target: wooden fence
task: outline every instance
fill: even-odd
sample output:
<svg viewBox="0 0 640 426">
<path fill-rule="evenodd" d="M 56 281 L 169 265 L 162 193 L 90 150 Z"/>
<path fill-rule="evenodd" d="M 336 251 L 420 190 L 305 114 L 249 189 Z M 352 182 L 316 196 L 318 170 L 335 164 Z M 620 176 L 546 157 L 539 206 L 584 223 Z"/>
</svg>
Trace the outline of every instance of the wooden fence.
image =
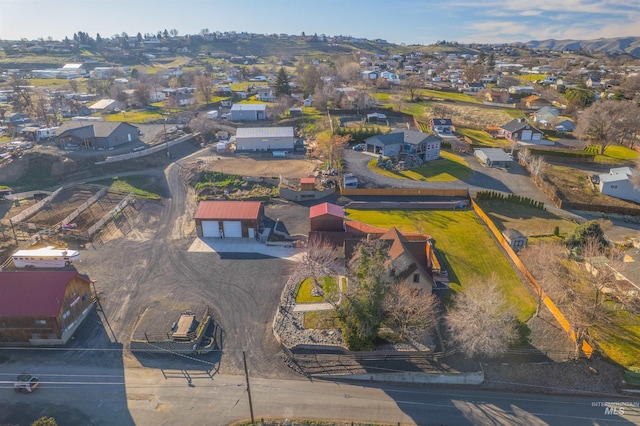
<svg viewBox="0 0 640 426">
<path fill-rule="evenodd" d="M 430 188 L 355 188 L 351 189 L 343 188 L 340 191 L 341 195 L 347 196 L 351 195 L 374 196 L 427 196 L 450 197 L 462 197 L 469 198 L 469 193 L 467 189 L 452 189 Z"/>
<path fill-rule="evenodd" d="M 31 206 L 12 218 L 10 218 L 10 224 L 16 224 L 21 222 L 27 218 L 31 216 L 41 209 L 44 205 L 53 199 L 64 187 L 61 187 L 55 191 L 45 198 L 39 202 Z"/>
<path fill-rule="evenodd" d="M 515 252 L 506 241 L 502 234 L 495 225 L 474 200 L 471 200 L 472 206 L 475 212 L 488 228 L 507 254 L 516 267 L 520 272 L 536 295 L 548 309 L 565 332 L 569 334 L 570 338 L 577 343 L 577 337 L 570 323 L 551 299 L 546 294 L 537 281 L 521 261 Z M 584 354 L 590 358 L 593 352 L 593 348 L 585 341 L 581 341 L 581 348 Z"/>
</svg>

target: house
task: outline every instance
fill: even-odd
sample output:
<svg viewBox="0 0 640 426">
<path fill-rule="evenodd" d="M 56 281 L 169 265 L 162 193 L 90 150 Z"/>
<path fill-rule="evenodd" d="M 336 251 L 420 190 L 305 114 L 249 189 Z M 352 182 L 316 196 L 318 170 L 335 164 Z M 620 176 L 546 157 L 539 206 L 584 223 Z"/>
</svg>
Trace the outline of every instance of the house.
<svg viewBox="0 0 640 426">
<path fill-rule="evenodd" d="M 295 139 L 293 127 L 265 127 L 263 128 L 238 128 L 236 135 L 236 152 L 257 151 L 293 151 Z"/>
<path fill-rule="evenodd" d="M 545 125 L 551 124 L 556 121 L 558 116 L 559 116 L 560 112 L 556 107 L 545 106 L 534 112 L 533 117 L 533 121 L 540 124 Z"/>
<path fill-rule="evenodd" d="M 362 71 L 361 74 L 361 78 L 364 80 L 375 80 L 378 78 L 379 74 L 378 72 L 374 71 Z"/>
<path fill-rule="evenodd" d="M 412 236 L 417 239 L 409 239 L 395 228 L 391 228 L 378 237 L 382 244 L 383 250 L 385 250 L 388 256 L 387 260 L 384 265 L 388 281 L 401 281 L 406 280 L 419 286 L 429 293 L 433 291 L 434 283 L 431 272 L 432 267 L 431 262 L 431 258 L 428 254 L 428 242 L 429 238 L 425 236 Z M 362 239 L 351 239 L 345 241 L 345 259 L 349 262 L 353 261 L 358 255 L 356 248 Z"/>
<path fill-rule="evenodd" d="M 20 113 L 7 113 L 4 117 L 4 123 L 7 124 L 14 124 L 12 125 L 22 124 L 26 123 L 30 121 L 29 117 L 24 114 Z"/>
<path fill-rule="evenodd" d="M 205 238 L 256 238 L 264 218 L 264 207 L 261 201 L 201 201 L 194 216 L 197 236 Z"/>
<path fill-rule="evenodd" d="M 629 167 L 621 167 L 617 168 L 612 168 L 608 174 L 603 174 L 599 175 L 598 189 L 603 194 L 622 199 L 635 202 L 640 204 L 640 189 L 634 187 L 630 180 L 631 175 L 635 172 Z"/>
<path fill-rule="evenodd" d="M 540 108 L 542 107 L 551 105 L 551 102 L 539 96 L 535 95 L 531 95 L 522 99 L 522 101 L 525 105 L 527 108 L 532 109 Z"/>
<path fill-rule="evenodd" d="M 563 120 L 556 123 L 555 128 L 556 132 L 559 134 L 570 132 L 574 132 L 573 131 L 575 127 L 575 123 L 573 121 L 566 119 L 567 120 Z"/>
<path fill-rule="evenodd" d="M 396 130 L 387 134 L 373 136 L 365 139 L 365 151 L 386 156 L 396 156 L 401 153 L 405 153 L 415 155 L 423 161 L 430 161 L 440 158 L 440 152 L 441 140 L 433 135 L 411 130 Z"/>
<path fill-rule="evenodd" d="M 453 135 L 453 126 L 451 118 L 432 118 L 429 122 L 429 127 L 434 134 L 445 135 Z"/>
<path fill-rule="evenodd" d="M 589 88 L 595 89 L 599 87 L 601 83 L 600 77 L 592 74 L 588 78 L 586 82 L 586 86 Z"/>
<path fill-rule="evenodd" d="M 325 202 L 311 207 L 310 210 L 310 233 L 321 231 L 324 232 L 345 232 L 344 215 L 343 207 L 330 203 Z"/>
<path fill-rule="evenodd" d="M 511 101 L 511 97 L 508 91 L 503 91 L 489 90 L 485 95 L 485 100 L 489 102 L 495 103 L 506 104 Z"/>
<path fill-rule="evenodd" d="M 267 104 L 234 104 L 231 108 L 230 114 L 231 114 L 229 119 L 232 121 L 252 121 L 265 120 L 267 117 Z"/>
<path fill-rule="evenodd" d="M 519 231 L 515 229 L 511 228 L 506 228 L 502 234 L 506 241 L 513 250 L 517 252 L 522 249 L 526 248 L 528 244 L 528 238 Z"/>
<path fill-rule="evenodd" d="M 520 95 L 529 95 L 533 94 L 534 88 L 531 86 L 512 86 L 508 88 L 508 92 L 511 94 Z"/>
<path fill-rule="evenodd" d="M 0 271 L 0 342 L 15 344 L 46 345 L 62 345 L 66 343 L 89 313 L 93 303 L 90 280 L 76 271 Z"/>
<path fill-rule="evenodd" d="M 498 135 L 514 143 L 521 142 L 530 142 L 541 141 L 543 133 L 539 130 L 531 125 L 523 118 L 519 118 L 511 121 L 500 127 Z"/>
<path fill-rule="evenodd" d="M 471 92 L 475 93 L 480 92 L 480 91 L 485 89 L 485 84 L 481 82 L 472 82 L 470 83 L 465 83 L 463 87 L 465 92 Z"/>
<path fill-rule="evenodd" d="M 123 122 L 77 121 L 65 121 L 55 132 L 63 148 L 67 149 L 71 147 L 90 149 L 94 148 L 110 149 L 128 142 L 132 142 L 138 140 L 140 133 L 139 128 L 128 123 Z"/>
<path fill-rule="evenodd" d="M 256 98 L 258 100 L 262 102 L 275 102 L 276 100 L 276 95 L 274 89 L 272 88 L 267 87 L 263 88 L 262 87 L 257 89 Z"/>
<path fill-rule="evenodd" d="M 172 98 L 177 105 L 181 107 L 184 107 L 195 104 L 196 100 L 192 94 L 184 93 L 179 93 L 172 97 Z"/>
<path fill-rule="evenodd" d="M 474 150 L 474 155 L 481 163 L 486 165 L 489 167 L 506 167 L 513 162 L 513 158 L 506 153 L 502 149 L 496 148 L 479 148 Z"/>
<path fill-rule="evenodd" d="M 100 113 L 112 111 L 117 107 L 118 103 L 116 100 L 110 99 L 102 99 L 93 104 L 88 107 L 92 113 Z"/>
</svg>

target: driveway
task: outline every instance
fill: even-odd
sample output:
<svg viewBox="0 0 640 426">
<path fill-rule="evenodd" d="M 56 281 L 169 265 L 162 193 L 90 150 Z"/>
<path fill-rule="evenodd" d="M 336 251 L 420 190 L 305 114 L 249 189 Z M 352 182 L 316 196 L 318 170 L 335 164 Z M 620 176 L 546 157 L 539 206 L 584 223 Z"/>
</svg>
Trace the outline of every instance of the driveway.
<svg viewBox="0 0 640 426">
<path fill-rule="evenodd" d="M 459 188 L 469 189 L 472 194 L 478 191 L 489 190 L 519 194 L 547 204 L 552 204 L 551 200 L 542 193 L 531 181 L 527 173 L 519 164 L 515 163 L 508 169 L 501 169 L 486 167 L 480 164 L 473 155 L 468 154 L 462 155 L 473 172 L 472 177 L 464 181 L 442 182 L 426 182 L 392 178 L 374 172 L 367 167 L 367 163 L 373 158 L 378 157 L 368 153 L 358 152 L 351 150 L 344 150 L 344 157 L 347 171 L 353 173 L 357 176 L 360 182 L 360 187 L 369 188 Z"/>
</svg>

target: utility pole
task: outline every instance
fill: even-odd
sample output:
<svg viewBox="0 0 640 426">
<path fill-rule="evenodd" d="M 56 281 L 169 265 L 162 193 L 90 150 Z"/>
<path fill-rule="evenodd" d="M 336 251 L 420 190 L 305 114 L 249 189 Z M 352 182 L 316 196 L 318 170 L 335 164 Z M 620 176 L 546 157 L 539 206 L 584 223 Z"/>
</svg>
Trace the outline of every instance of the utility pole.
<svg viewBox="0 0 640 426">
<path fill-rule="evenodd" d="M 244 368 L 247 387 L 248 396 L 250 412 L 251 419 L 251 423 L 252 425 L 255 423 L 251 396 L 250 386 L 248 373 L 246 360 L 246 356 L 245 351 L 242 352 L 243 358 Z"/>
</svg>

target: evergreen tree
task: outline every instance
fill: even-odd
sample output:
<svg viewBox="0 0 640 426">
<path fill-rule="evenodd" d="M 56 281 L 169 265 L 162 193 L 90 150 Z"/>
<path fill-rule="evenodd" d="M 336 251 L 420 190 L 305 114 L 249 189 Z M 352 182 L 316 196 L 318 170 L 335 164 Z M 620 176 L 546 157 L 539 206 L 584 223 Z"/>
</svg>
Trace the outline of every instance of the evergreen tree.
<svg viewBox="0 0 640 426">
<path fill-rule="evenodd" d="M 284 68 L 281 67 L 278 74 L 275 86 L 275 92 L 277 97 L 284 95 L 291 95 L 291 88 L 289 84 L 289 78 Z"/>
</svg>

